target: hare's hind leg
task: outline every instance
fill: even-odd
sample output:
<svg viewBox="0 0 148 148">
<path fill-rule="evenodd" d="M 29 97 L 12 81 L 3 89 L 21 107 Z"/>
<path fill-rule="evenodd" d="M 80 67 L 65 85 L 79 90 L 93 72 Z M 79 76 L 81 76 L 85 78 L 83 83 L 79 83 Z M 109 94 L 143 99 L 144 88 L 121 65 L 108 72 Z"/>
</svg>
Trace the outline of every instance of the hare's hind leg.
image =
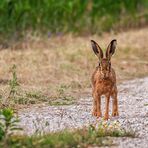
<svg viewBox="0 0 148 148">
<path fill-rule="evenodd" d="M 118 102 L 117 95 L 117 91 L 115 91 L 112 95 L 113 103 L 112 116 L 119 116 L 118 109 Z"/>
</svg>

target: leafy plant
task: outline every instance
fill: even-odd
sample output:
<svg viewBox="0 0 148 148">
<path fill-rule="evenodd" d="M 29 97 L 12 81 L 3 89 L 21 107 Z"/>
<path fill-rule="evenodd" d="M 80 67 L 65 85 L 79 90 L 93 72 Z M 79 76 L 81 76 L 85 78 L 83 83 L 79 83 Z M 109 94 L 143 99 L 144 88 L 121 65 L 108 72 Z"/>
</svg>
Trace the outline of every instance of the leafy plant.
<svg viewBox="0 0 148 148">
<path fill-rule="evenodd" d="M 19 120 L 15 118 L 13 110 L 9 108 L 5 108 L 1 110 L 0 113 L 0 140 L 4 140 L 3 139 L 7 140 L 8 137 L 12 135 L 14 131 L 22 130 L 22 129 L 18 127 L 17 122 L 18 124 Z"/>
</svg>

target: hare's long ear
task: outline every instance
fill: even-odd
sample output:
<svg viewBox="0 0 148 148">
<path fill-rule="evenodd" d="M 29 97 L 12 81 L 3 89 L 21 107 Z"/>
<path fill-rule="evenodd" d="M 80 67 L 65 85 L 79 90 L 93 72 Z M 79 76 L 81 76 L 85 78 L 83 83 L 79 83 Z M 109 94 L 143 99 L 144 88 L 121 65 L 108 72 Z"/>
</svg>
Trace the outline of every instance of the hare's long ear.
<svg viewBox="0 0 148 148">
<path fill-rule="evenodd" d="M 91 40 L 91 42 L 92 48 L 94 52 L 97 56 L 99 59 L 100 62 L 103 57 L 103 52 L 99 45 L 93 40 Z"/>
<path fill-rule="evenodd" d="M 106 57 L 110 62 L 111 57 L 115 52 L 115 50 L 117 43 L 116 39 L 115 39 L 111 41 L 107 48 L 106 53 Z"/>
</svg>

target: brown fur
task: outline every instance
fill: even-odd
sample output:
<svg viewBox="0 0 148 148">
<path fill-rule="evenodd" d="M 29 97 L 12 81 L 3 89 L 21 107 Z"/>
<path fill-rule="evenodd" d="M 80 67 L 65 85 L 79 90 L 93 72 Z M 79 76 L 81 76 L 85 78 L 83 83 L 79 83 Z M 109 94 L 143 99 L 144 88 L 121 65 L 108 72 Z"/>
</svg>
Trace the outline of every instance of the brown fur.
<svg viewBox="0 0 148 148">
<path fill-rule="evenodd" d="M 117 90 L 116 81 L 116 76 L 115 72 L 113 68 L 111 68 L 111 64 L 110 60 L 112 53 L 111 55 L 112 50 L 110 45 L 109 44 L 107 51 L 105 51 L 111 54 L 107 55 L 106 53 L 107 58 L 103 58 L 102 54 L 100 58 L 100 54 L 98 54 L 99 58 L 99 66 L 97 66 L 93 74 L 92 75 L 92 86 L 93 104 L 93 115 L 99 117 L 103 116 L 102 115 L 101 110 L 101 96 L 104 95 L 105 95 L 106 99 L 105 109 L 105 113 L 104 118 L 107 120 L 109 117 L 109 107 L 110 97 L 114 98 L 113 99 L 113 103 L 112 116 L 117 116 L 119 115 L 118 110 Z M 100 48 L 98 45 L 95 47 Z M 102 49 L 97 49 L 99 50 L 101 50 Z M 96 49 L 92 49 L 95 50 L 97 50 Z M 100 51 L 102 52 L 101 54 L 104 52 Z M 96 43 L 95 41 L 94 43 Z M 92 47 L 94 48 L 94 46 Z M 95 52 L 97 51 L 93 51 Z M 113 52 L 114 54 L 114 51 Z"/>
</svg>

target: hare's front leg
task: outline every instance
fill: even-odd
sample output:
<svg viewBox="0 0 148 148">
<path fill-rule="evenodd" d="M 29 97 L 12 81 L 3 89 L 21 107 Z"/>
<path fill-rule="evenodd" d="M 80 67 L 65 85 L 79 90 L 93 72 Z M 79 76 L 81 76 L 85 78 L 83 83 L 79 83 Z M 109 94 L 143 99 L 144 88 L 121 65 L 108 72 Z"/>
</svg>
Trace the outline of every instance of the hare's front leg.
<svg viewBox="0 0 148 148">
<path fill-rule="evenodd" d="M 110 95 L 106 95 L 105 108 L 105 112 L 104 119 L 107 120 L 109 119 L 109 107 Z"/>
<path fill-rule="evenodd" d="M 93 95 L 93 115 L 99 117 L 103 116 L 102 115 L 101 110 L 101 98 L 98 94 L 94 92 Z"/>
<path fill-rule="evenodd" d="M 117 95 L 117 91 L 115 91 L 112 96 L 113 100 L 113 107 L 112 112 L 112 116 L 119 116 L 118 109 L 118 102 Z"/>
<path fill-rule="evenodd" d="M 94 90 L 92 94 L 93 98 L 93 111 L 92 112 L 93 116 L 97 116 L 97 101 L 95 95 L 95 94 Z"/>
<path fill-rule="evenodd" d="M 101 96 L 98 95 L 97 100 L 97 117 L 102 117 L 101 108 Z"/>
<path fill-rule="evenodd" d="M 97 102 L 95 98 L 93 98 L 93 113 L 92 111 L 93 116 L 97 116 Z"/>
</svg>

